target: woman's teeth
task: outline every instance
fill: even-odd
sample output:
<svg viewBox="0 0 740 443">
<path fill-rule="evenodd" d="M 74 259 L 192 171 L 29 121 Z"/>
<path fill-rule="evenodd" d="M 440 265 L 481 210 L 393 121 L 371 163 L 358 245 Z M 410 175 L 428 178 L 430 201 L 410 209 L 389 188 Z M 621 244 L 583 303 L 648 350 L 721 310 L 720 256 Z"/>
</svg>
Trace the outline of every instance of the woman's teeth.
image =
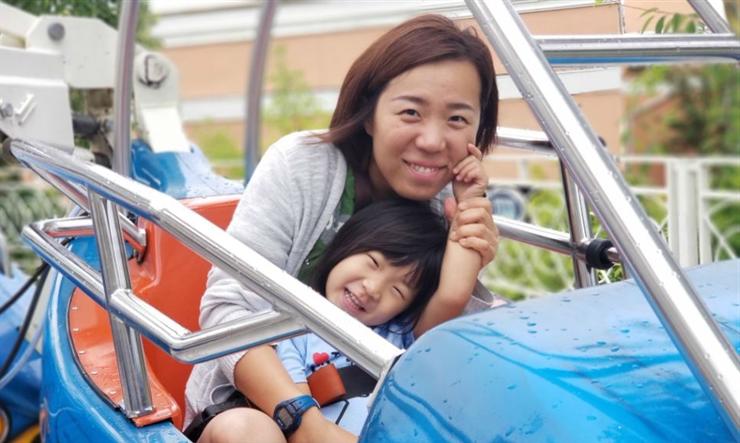
<svg viewBox="0 0 740 443">
<path fill-rule="evenodd" d="M 435 167 L 428 167 L 415 164 L 411 163 L 409 163 L 410 168 L 419 173 L 424 174 L 431 174 L 436 172 L 441 168 Z"/>
</svg>

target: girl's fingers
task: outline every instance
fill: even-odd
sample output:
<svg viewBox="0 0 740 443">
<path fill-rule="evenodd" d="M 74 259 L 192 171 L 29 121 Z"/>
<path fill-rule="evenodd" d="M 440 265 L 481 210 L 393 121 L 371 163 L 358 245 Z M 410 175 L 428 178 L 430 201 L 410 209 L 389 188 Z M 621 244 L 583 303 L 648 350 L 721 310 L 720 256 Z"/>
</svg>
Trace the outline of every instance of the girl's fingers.
<svg viewBox="0 0 740 443">
<path fill-rule="evenodd" d="M 482 158 L 482 152 L 478 147 L 471 143 L 467 144 L 468 153 L 480 161 Z"/>
<path fill-rule="evenodd" d="M 464 158 L 464 159 L 457 163 L 453 169 L 453 174 L 457 175 L 460 171 L 470 164 L 474 164 L 477 160 L 472 156 L 468 156 Z"/>
</svg>

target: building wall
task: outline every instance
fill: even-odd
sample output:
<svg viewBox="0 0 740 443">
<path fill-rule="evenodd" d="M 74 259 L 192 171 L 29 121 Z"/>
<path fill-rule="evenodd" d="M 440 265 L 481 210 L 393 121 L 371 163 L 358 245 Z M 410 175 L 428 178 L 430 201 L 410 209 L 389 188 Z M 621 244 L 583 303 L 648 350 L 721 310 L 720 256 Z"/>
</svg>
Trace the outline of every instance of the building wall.
<svg viewBox="0 0 740 443">
<path fill-rule="evenodd" d="M 355 26 L 340 16 L 353 13 L 344 3 L 315 1 L 301 10 L 287 11 L 285 17 L 276 19 L 272 48 L 283 47 L 288 68 L 301 71 L 308 86 L 320 96 L 328 109 L 332 108 L 343 78 L 350 65 L 370 43 L 392 26 L 411 16 L 425 11 L 424 6 L 432 3 L 462 24 L 477 26 L 471 16 L 454 1 L 432 0 L 412 9 L 412 2 L 356 3 L 359 9 L 380 4 L 391 6 L 391 20 L 372 12 L 354 11 Z M 187 40 L 170 39 L 173 43 L 162 52 L 173 61 L 180 71 L 184 118 L 189 132 L 196 140 L 216 130 L 223 130 L 237 147 L 243 144 L 244 93 L 248 79 L 248 61 L 252 47 L 249 31 L 241 37 L 225 25 L 219 38 L 203 24 L 201 43 L 197 43 L 197 25 L 192 33 L 187 29 L 176 30 L 184 21 L 182 16 L 191 13 L 197 18 L 200 10 L 185 12 L 176 2 L 167 13 L 179 21 L 168 24 L 170 36 L 187 35 Z M 542 0 L 537 2 L 515 2 L 527 27 L 534 35 L 603 34 L 620 34 L 622 27 L 629 32 L 639 31 L 644 20 L 640 15 L 646 9 L 657 6 L 662 11 L 690 12 L 690 7 L 685 0 L 624 0 L 622 5 L 612 1 L 597 6 L 595 1 L 573 0 Z M 624 110 L 621 79 L 612 75 L 607 82 L 594 73 L 583 72 L 583 83 L 589 86 L 578 88 L 574 97 L 595 130 L 605 139 L 610 151 L 620 153 L 620 123 Z M 501 63 L 495 59 L 501 93 L 501 125 L 534 129 L 540 128 L 525 103 L 518 96 Z M 243 8 L 251 8 L 255 15 L 257 2 L 248 2 L 240 9 L 230 2 L 220 2 L 224 10 L 204 17 L 213 22 L 219 13 L 226 17 L 238 15 Z M 313 8 L 325 8 L 326 23 L 320 28 L 308 23 L 324 23 L 308 16 L 317 13 Z M 272 86 L 269 81 L 275 59 L 269 58 L 265 89 L 268 97 Z M 296 8 L 298 4 L 287 3 L 286 8 Z"/>
</svg>

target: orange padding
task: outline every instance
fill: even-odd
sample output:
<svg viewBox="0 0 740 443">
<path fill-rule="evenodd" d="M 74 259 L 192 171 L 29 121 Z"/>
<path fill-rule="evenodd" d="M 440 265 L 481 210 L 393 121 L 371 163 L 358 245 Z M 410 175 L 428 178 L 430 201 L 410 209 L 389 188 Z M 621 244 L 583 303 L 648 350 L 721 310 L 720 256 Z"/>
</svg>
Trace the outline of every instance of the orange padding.
<svg viewBox="0 0 740 443">
<path fill-rule="evenodd" d="M 129 267 L 133 290 L 140 297 L 191 331 L 199 330 L 198 315 L 200 298 L 204 291 L 209 263 L 186 248 L 171 236 L 147 221 L 141 221 L 139 225 L 147 231 L 147 249 L 142 261 L 130 260 Z M 68 314 L 72 344 L 87 377 L 112 403 L 118 405 L 122 403 L 121 387 L 107 313 L 77 288 L 72 297 Z M 155 413 L 134 419 L 137 426 L 143 426 L 165 420 L 171 419 L 178 428 L 182 426 L 184 402 L 184 388 L 192 367 L 178 362 L 147 340 L 143 340 Z M 184 200 L 185 205 L 224 229 L 230 221 L 239 196 Z"/>
</svg>

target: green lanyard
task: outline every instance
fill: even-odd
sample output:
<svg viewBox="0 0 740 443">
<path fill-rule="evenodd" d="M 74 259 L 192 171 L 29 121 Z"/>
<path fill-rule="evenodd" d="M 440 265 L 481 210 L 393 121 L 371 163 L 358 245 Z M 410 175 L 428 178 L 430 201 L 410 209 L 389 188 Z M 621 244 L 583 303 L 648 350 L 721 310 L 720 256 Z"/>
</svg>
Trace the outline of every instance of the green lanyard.
<svg viewBox="0 0 740 443">
<path fill-rule="evenodd" d="M 352 172 L 348 167 L 346 177 L 345 186 L 339 202 L 329 222 L 319 238 L 316 242 L 304 261 L 298 273 L 298 279 L 305 284 L 310 285 L 315 271 L 316 265 L 325 252 L 327 246 L 332 240 L 343 224 L 350 218 L 354 211 L 355 201 L 355 180 Z"/>
</svg>

